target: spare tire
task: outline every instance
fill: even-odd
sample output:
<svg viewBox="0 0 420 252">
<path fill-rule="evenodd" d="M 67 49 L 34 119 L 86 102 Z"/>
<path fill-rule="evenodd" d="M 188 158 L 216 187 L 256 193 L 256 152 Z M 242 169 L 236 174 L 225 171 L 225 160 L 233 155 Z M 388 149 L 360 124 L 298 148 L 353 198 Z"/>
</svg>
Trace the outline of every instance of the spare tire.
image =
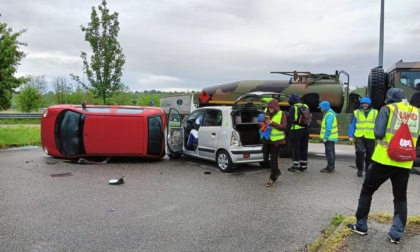
<svg viewBox="0 0 420 252">
<path fill-rule="evenodd" d="M 387 90 L 386 79 L 387 76 L 382 67 L 376 67 L 372 69 L 371 70 L 368 80 L 368 85 L 367 94 L 371 100 L 372 102 L 371 106 L 375 109 L 380 109 L 384 104 L 384 102 Z"/>
</svg>

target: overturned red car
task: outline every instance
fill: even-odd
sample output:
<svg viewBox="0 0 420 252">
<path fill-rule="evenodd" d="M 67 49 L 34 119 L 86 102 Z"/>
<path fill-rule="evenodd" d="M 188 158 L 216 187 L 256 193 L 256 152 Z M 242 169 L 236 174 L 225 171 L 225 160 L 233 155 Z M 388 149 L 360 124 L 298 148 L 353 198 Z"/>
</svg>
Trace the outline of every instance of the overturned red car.
<svg viewBox="0 0 420 252">
<path fill-rule="evenodd" d="M 159 159 L 165 155 L 165 147 L 166 119 L 164 110 L 156 107 L 128 106 L 84 105 L 56 105 L 48 108 L 43 112 L 41 122 L 41 142 L 43 150 L 47 155 L 60 158 L 74 158 L 94 156 L 105 156 L 109 157 L 118 156 L 130 156 Z"/>
</svg>

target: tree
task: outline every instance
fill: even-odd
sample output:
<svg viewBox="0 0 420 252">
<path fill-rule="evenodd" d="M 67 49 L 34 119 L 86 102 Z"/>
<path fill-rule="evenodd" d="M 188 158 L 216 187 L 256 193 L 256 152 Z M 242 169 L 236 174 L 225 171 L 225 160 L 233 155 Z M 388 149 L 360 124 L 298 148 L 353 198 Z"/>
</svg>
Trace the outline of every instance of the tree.
<svg viewBox="0 0 420 252">
<path fill-rule="evenodd" d="M 20 93 L 17 97 L 17 102 L 19 110 L 23 112 L 29 112 L 36 111 L 40 108 L 42 107 L 42 97 L 38 90 L 35 87 L 31 86 L 27 86 L 22 89 Z"/>
<path fill-rule="evenodd" d="M 125 57 L 117 39 L 119 30 L 118 13 L 110 14 L 109 10 L 107 6 L 106 0 L 102 0 L 102 5 L 97 6 L 101 16 L 99 17 L 95 8 L 92 6 L 91 21 L 87 27 L 81 26 L 81 30 L 85 33 L 85 41 L 89 42 L 92 52 L 89 64 L 87 57 L 87 53 L 82 51 L 81 58 L 83 59 L 84 71 L 89 82 L 88 85 L 80 81 L 80 77 L 71 74 L 72 78 L 81 84 L 85 88 L 90 90 L 98 98 L 102 98 L 103 104 L 106 104 L 106 99 L 111 97 L 117 92 L 124 90 L 124 84 L 121 83 L 122 69 L 125 62 Z"/>
<path fill-rule="evenodd" d="M 58 104 L 64 104 L 68 102 L 68 96 L 72 93 L 73 87 L 72 89 L 72 85 L 67 83 L 67 79 L 63 77 L 57 77 L 53 82 L 53 88 L 55 95 L 57 105 Z"/>
<path fill-rule="evenodd" d="M 20 64 L 20 61 L 26 56 L 25 52 L 19 51 L 19 46 L 26 46 L 26 43 L 22 43 L 17 40 L 19 36 L 27 30 L 24 30 L 14 33 L 12 28 L 8 28 L 6 23 L 0 23 L 0 111 L 10 108 L 11 104 L 11 100 L 14 92 L 21 84 L 26 82 L 26 77 L 20 77 L 18 78 L 13 75 L 17 72 L 17 68 Z"/>
<path fill-rule="evenodd" d="M 48 83 L 44 75 L 40 76 L 34 76 L 30 75 L 28 76 L 27 77 L 27 81 L 25 84 L 25 86 L 31 86 L 37 89 L 38 91 L 41 95 L 45 95 L 48 91 Z"/>
</svg>

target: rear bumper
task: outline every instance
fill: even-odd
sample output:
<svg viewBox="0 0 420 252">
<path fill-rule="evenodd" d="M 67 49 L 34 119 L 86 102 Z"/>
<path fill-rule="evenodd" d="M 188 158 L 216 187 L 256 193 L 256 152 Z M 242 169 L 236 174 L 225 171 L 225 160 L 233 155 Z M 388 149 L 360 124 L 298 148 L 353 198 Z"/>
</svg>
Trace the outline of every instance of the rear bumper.
<svg viewBox="0 0 420 252">
<path fill-rule="evenodd" d="M 246 163 L 259 162 L 263 161 L 263 156 L 262 147 L 246 147 L 248 148 L 244 148 L 232 149 L 230 151 L 230 155 L 233 163 L 237 164 L 242 163 Z"/>
</svg>

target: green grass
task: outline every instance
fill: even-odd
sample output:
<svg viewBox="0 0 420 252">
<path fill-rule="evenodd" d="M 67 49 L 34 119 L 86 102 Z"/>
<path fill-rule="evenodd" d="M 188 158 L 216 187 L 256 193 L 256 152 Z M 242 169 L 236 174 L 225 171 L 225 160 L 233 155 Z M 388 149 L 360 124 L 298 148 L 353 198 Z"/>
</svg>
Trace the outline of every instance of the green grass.
<svg viewBox="0 0 420 252">
<path fill-rule="evenodd" d="M 40 118 L 11 118 L 7 119 L 0 119 L 0 125 L 3 124 L 14 124 L 12 125 L 19 124 L 40 124 L 41 120 Z"/>
<path fill-rule="evenodd" d="M 0 128 L 0 148 L 5 148 L 25 146 L 31 145 L 40 146 L 40 125 L 2 125 Z"/>
<path fill-rule="evenodd" d="M 336 214 L 331 220 L 328 227 L 321 231 L 321 235 L 314 241 L 306 246 L 304 252 L 313 252 L 322 251 L 327 252 L 342 251 L 343 247 L 345 247 L 347 241 L 347 237 L 352 234 L 350 229 L 346 228 L 347 224 L 354 223 L 356 222 L 356 218 L 352 215 L 350 216 L 346 216 L 342 214 Z M 376 213 L 369 213 L 369 221 L 375 221 L 378 223 L 382 223 L 391 224 L 393 216 L 392 214 L 385 212 L 380 212 Z M 420 216 L 408 216 L 406 227 L 406 232 L 418 234 L 420 231 Z"/>
</svg>

